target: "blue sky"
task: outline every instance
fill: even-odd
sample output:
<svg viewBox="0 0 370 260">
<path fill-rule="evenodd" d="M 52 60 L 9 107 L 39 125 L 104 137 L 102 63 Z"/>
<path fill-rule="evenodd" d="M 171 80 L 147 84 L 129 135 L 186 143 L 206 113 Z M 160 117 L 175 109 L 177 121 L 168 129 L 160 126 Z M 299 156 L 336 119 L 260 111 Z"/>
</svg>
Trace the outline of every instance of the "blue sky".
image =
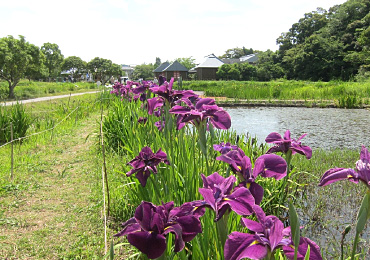
<svg viewBox="0 0 370 260">
<path fill-rule="evenodd" d="M 288 31 L 290 27 L 307 13 L 322 7 L 326 9 L 337 4 L 342 4 L 346 0 L 187 0 L 33 0 L 0 0 L 0 37 L 24 35 L 27 41 L 40 47 L 46 42 L 57 43 L 64 57 L 77 56 L 88 62 L 95 57 L 109 59 L 118 64 L 131 64 L 154 63 L 156 57 L 160 57 L 162 61 L 185 57 L 194 57 L 198 63 L 202 62 L 205 56 L 210 54 L 221 55 L 228 49 L 236 47 L 243 47 L 264 51 L 268 49 L 277 50 L 276 40 L 282 32 Z"/>
</svg>

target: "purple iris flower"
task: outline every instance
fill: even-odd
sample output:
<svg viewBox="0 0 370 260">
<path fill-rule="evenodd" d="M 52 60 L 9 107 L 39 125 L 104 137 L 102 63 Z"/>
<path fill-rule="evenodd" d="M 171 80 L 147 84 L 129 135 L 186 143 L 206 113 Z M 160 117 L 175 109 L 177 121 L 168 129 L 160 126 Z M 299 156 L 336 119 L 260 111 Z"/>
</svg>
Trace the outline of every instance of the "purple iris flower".
<svg viewBox="0 0 370 260">
<path fill-rule="evenodd" d="M 298 248 L 297 260 L 304 260 L 308 249 L 308 246 L 310 246 L 310 254 L 309 259 L 312 260 L 322 260 L 321 252 L 320 251 L 320 247 L 314 242 L 308 238 L 304 237 L 301 237 L 300 240 Z M 292 244 L 288 246 L 283 246 L 283 250 L 286 257 L 290 260 L 294 260 L 294 253 L 295 249 L 293 244 Z"/>
<path fill-rule="evenodd" d="M 146 123 L 148 118 L 146 117 L 139 117 L 138 122 L 138 123 L 143 124 L 145 124 Z"/>
<path fill-rule="evenodd" d="M 235 150 L 239 147 L 236 145 L 232 145 L 228 142 L 226 143 L 222 142 L 219 144 L 214 144 L 213 147 L 215 151 L 218 151 L 222 154 L 224 154 L 232 150 Z"/>
<path fill-rule="evenodd" d="M 357 183 L 361 180 L 370 190 L 370 155 L 368 150 L 363 145 L 360 154 L 360 159 L 356 163 L 356 169 L 346 168 L 334 168 L 327 170 L 321 178 L 319 186 L 325 186 L 334 182 L 342 180 L 347 179 L 352 182 Z"/>
<path fill-rule="evenodd" d="M 158 79 L 159 86 L 163 85 L 167 80 L 166 77 L 162 76 L 161 74 Z"/>
<path fill-rule="evenodd" d="M 255 198 L 255 202 L 259 205 L 262 200 L 264 192 L 263 188 L 255 182 L 256 178 L 260 175 L 263 177 L 272 177 L 278 180 L 286 176 L 287 172 L 287 164 L 285 160 L 281 157 L 277 155 L 273 154 L 266 154 L 258 157 L 252 171 L 252 166 L 250 158 L 246 156 L 242 150 L 238 148 L 220 156 L 216 158 L 229 164 L 233 172 L 238 175 L 243 182 L 238 186 L 246 186 L 250 191 Z"/>
<path fill-rule="evenodd" d="M 256 215 L 258 222 L 246 218 L 242 218 L 242 224 L 254 233 L 253 234 L 237 232 L 232 232 L 227 240 L 225 244 L 224 253 L 225 260 L 238 260 L 243 258 L 258 259 L 262 259 L 271 254 L 278 248 L 282 248 L 288 259 L 294 259 L 294 245 L 292 245 L 291 234 L 290 227 L 285 228 L 282 222 L 274 215 L 266 216 L 262 209 L 257 205 L 253 207 L 253 209 Z M 311 248 L 310 259 L 318 260 L 322 258 L 320 254 L 320 248 L 312 241 L 302 237 L 298 250 L 300 259 L 304 259 L 305 254 L 307 250 L 307 245 L 309 244 Z M 293 258 L 291 258 L 291 252 L 293 252 Z"/>
<path fill-rule="evenodd" d="M 144 188 L 149 177 L 151 172 L 155 174 L 157 173 L 157 169 L 156 167 L 159 163 L 163 162 L 164 163 L 169 164 L 169 161 L 167 159 L 167 155 L 160 149 L 155 153 L 153 153 L 150 147 L 144 147 L 136 157 L 127 164 L 129 164 L 134 168 L 127 173 L 126 172 L 126 176 L 130 176 L 135 173 L 136 173 L 136 177 Z"/>
<path fill-rule="evenodd" d="M 136 209 L 134 217 L 123 223 L 123 229 L 118 233 L 113 236 L 119 237 L 126 235 L 129 243 L 148 256 L 148 258 L 153 259 L 160 257 L 166 251 L 166 235 L 172 232 L 175 236 L 175 246 L 174 251 L 178 252 L 184 249 L 185 243 L 191 241 L 197 234 L 202 232 L 201 225 L 199 218 L 204 212 L 195 214 L 193 208 L 187 203 L 180 207 L 174 209 L 174 203 L 170 202 L 157 206 L 149 202 L 144 201 Z"/>
<path fill-rule="evenodd" d="M 171 78 L 170 82 L 165 81 L 164 83 L 158 86 L 152 85 L 154 86 L 150 88 L 150 91 L 157 95 L 165 100 L 167 100 L 171 107 L 182 98 L 188 99 L 192 99 L 196 100 L 200 97 L 191 90 L 173 90 L 173 88 L 174 78 Z"/>
<path fill-rule="evenodd" d="M 154 125 L 159 129 L 157 130 L 162 131 L 164 129 L 165 125 L 165 119 L 163 116 L 162 120 L 155 122 Z"/>
<path fill-rule="evenodd" d="M 179 129 L 186 123 L 190 122 L 196 126 L 200 125 L 204 121 L 210 121 L 216 128 L 221 129 L 229 129 L 231 126 L 231 118 L 229 114 L 220 107 L 217 106 L 214 99 L 206 98 L 200 99 L 194 106 L 189 99 L 182 99 L 186 106 L 175 105 L 170 109 L 169 113 L 177 114 L 180 118 L 177 123 L 178 123 L 177 128 Z"/>
<path fill-rule="evenodd" d="M 148 114 L 151 115 L 157 111 L 158 111 L 158 108 L 162 107 L 164 105 L 164 101 L 163 98 L 159 97 L 155 97 L 147 100 L 147 104 Z"/>
<path fill-rule="evenodd" d="M 201 175 L 203 182 L 203 188 L 199 188 L 199 192 L 200 192 L 204 199 L 204 203 L 200 203 L 196 206 L 202 207 L 207 206 L 211 208 L 215 211 L 216 215 L 215 221 L 217 221 L 230 209 L 236 213 L 240 215 L 249 215 L 253 213 L 252 207 L 255 203 L 254 197 L 252 195 L 249 190 L 244 187 L 233 190 L 236 179 L 233 175 L 227 178 L 222 177 L 216 172 L 206 178 L 203 174 Z"/>
<path fill-rule="evenodd" d="M 290 136 L 290 132 L 291 131 L 287 130 L 284 135 L 284 137 L 281 137 L 280 133 L 274 132 L 270 133 L 266 138 L 265 141 L 268 143 L 272 143 L 276 146 L 271 147 L 267 152 L 268 153 L 282 152 L 286 154 L 289 150 L 291 150 L 293 154 L 298 153 L 306 156 L 307 159 L 310 159 L 312 156 L 312 150 L 309 146 L 305 146 L 301 144 L 301 140 L 308 134 L 304 134 L 296 140 L 291 138 Z"/>
</svg>

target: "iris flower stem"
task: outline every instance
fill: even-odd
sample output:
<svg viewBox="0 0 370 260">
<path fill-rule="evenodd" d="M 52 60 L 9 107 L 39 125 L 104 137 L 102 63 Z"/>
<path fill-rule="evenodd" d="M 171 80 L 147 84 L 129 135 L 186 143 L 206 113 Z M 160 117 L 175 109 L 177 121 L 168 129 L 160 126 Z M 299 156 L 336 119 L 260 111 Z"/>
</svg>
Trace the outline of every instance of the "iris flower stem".
<svg viewBox="0 0 370 260">
<path fill-rule="evenodd" d="M 278 210 L 277 215 L 278 217 L 280 214 L 280 208 L 281 204 L 285 202 L 287 195 L 287 191 L 285 191 L 288 180 L 290 176 L 290 167 L 292 156 L 292 152 L 293 151 L 289 150 L 288 151 L 285 155 L 285 159 L 287 163 L 287 174 L 283 180 L 283 182 L 281 186 L 280 185 L 281 189 L 280 191 L 284 194 L 281 196 L 279 196 Z"/>
<path fill-rule="evenodd" d="M 206 163 L 207 176 L 208 175 L 210 174 L 209 170 L 209 166 L 207 150 L 207 144 L 206 131 L 206 127 L 207 127 L 205 122 L 201 122 L 197 127 L 197 128 L 199 135 L 199 141 L 200 149 L 204 155 Z"/>
<path fill-rule="evenodd" d="M 264 259 L 267 260 L 274 260 L 275 258 L 273 253 L 269 251 L 267 255 Z"/>
<path fill-rule="evenodd" d="M 221 243 L 222 247 L 224 246 L 228 235 L 228 229 L 227 225 L 228 223 L 228 219 L 229 213 L 225 213 L 222 218 L 217 221 L 216 223 L 218 234 L 219 239 Z"/>
<path fill-rule="evenodd" d="M 166 252 L 164 252 L 161 256 L 155 259 L 156 260 L 166 260 Z"/>
<path fill-rule="evenodd" d="M 352 260 L 356 259 L 355 258 L 355 254 L 356 252 L 360 234 L 363 230 L 365 226 L 366 223 L 370 217 L 370 190 L 368 190 L 363 199 L 357 218 L 356 231 L 355 238 L 352 250 L 351 259 Z"/>
</svg>

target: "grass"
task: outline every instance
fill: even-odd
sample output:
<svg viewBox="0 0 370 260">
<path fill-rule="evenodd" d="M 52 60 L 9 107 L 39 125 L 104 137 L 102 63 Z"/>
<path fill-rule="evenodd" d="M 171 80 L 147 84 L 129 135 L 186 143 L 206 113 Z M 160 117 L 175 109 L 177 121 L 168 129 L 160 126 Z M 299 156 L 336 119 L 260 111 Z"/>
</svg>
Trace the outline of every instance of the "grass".
<svg viewBox="0 0 370 260">
<path fill-rule="evenodd" d="M 370 87 L 369 82 L 345 82 L 341 81 L 319 82 L 312 82 L 288 80 L 278 80 L 267 82 L 241 81 L 193 81 L 183 82 L 183 88 L 196 90 L 200 91 L 204 91 L 206 96 L 217 97 L 225 97 L 240 100 L 278 100 L 287 102 L 300 100 L 308 102 L 312 105 L 314 103 L 325 105 L 329 102 L 338 107 L 352 108 L 370 104 Z"/>
<path fill-rule="evenodd" d="M 47 96 L 61 95 L 64 94 L 86 92 L 92 91 L 98 89 L 96 83 L 82 82 L 71 83 L 69 82 L 39 82 L 35 81 L 21 80 L 15 88 L 14 91 L 16 100 L 20 100 L 40 97 Z M 4 81 L 0 81 L 0 100 L 8 100 L 8 83 Z"/>
<path fill-rule="evenodd" d="M 99 103 L 93 106 L 82 108 L 83 102 L 90 103 L 97 98 L 94 94 L 81 97 L 54 101 L 53 105 L 48 102 L 27 105 L 26 110 L 34 115 L 43 116 L 47 114 L 49 118 L 59 122 L 59 118 L 79 104 L 81 108 L 80 114 L 76 118 L 75 114 L 55 128 L 53 135 L 50 130 L 42 134 L 28 138 L 21 144 L 16 144 L 14 148 L 15 154 L 14 181 L 10 180 L 10 147 L 6 146 L 0 149 L 0 160 L 2 164 L 0 172 L 0 258 L 5 259 L 101 259 L 104 254 L 104 225 L 102 219 L 101 167 L 96 144 L 99 114 Z M 49 113 L 44 112 L 44 109 L 59 107 L 69 110 L 58 109 Z M 29 133 L 46 128 L 46 124 L 39 127 L 34 127 Z M 109 237 L 113 236 L 112 231 L 108 231 Z"/>
</svg>

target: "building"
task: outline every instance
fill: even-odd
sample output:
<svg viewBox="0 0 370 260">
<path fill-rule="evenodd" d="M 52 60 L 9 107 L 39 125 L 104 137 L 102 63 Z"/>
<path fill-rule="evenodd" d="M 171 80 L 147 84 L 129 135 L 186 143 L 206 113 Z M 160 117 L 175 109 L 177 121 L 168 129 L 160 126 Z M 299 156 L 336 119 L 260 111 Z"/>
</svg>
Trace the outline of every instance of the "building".
<svg viewBox="0 0 370 260">
<path fill-rule="evenodd" d="M 199 80 L 216 80 L 217 78 L 217 74 L 218 68 L 225 64 L 243 63 L 247 62 L 250 64 L 255 65 L 258 59 L 258 53 L 247 55 L 239 58 L 227 59 L 220 59 L 213 54 L 207 56 L 205 61 L 199 65 L 189 71 L 189 73 L 196 73 L 198 81 Z"/>
<path fill-rule="evenodd" d="M 216 73 L 219 67 L 223 65 L 225 63 L 220 59 L 218 58 L 213 54 L 207 56 L 205 61 L 194 68 L 194 70 L 196 70 L 197 79 L 200 80 L 214 80 L 218 77 L 216 77 Z"/>
<path fill-rule="evenodd" d="M 165 62 L 161 64 L 160 64 L 157 68 L 153 70 L 154 76 L 157 78 L 159 78 L 159 76 L 164 76 L 165 73 L 162 71 L 167 68 L 170 64 L 169 62 Z"/>
<path fill-rule="evenodd" d="M 163 63 L 153 71 L 155 75 L 155 77 L 163 76 L 167 79 L 173 78 L 178 79 L 176 78 L 182 77 L 183 79 L 187 79 L 188 77 L 188 72 L 189 70 L 187 68 L 177 61 L 175 61 L 170 64 L 167 62 Z"/>
<path fill-rule="evenodd" d="M 122 67 L 123 75 L 123 76 L 127 76 L 125 77 L 131 78 L 132 75 L 134 70 L 134 66 L 122 64 L 121 67 Z"/>
</svg>

